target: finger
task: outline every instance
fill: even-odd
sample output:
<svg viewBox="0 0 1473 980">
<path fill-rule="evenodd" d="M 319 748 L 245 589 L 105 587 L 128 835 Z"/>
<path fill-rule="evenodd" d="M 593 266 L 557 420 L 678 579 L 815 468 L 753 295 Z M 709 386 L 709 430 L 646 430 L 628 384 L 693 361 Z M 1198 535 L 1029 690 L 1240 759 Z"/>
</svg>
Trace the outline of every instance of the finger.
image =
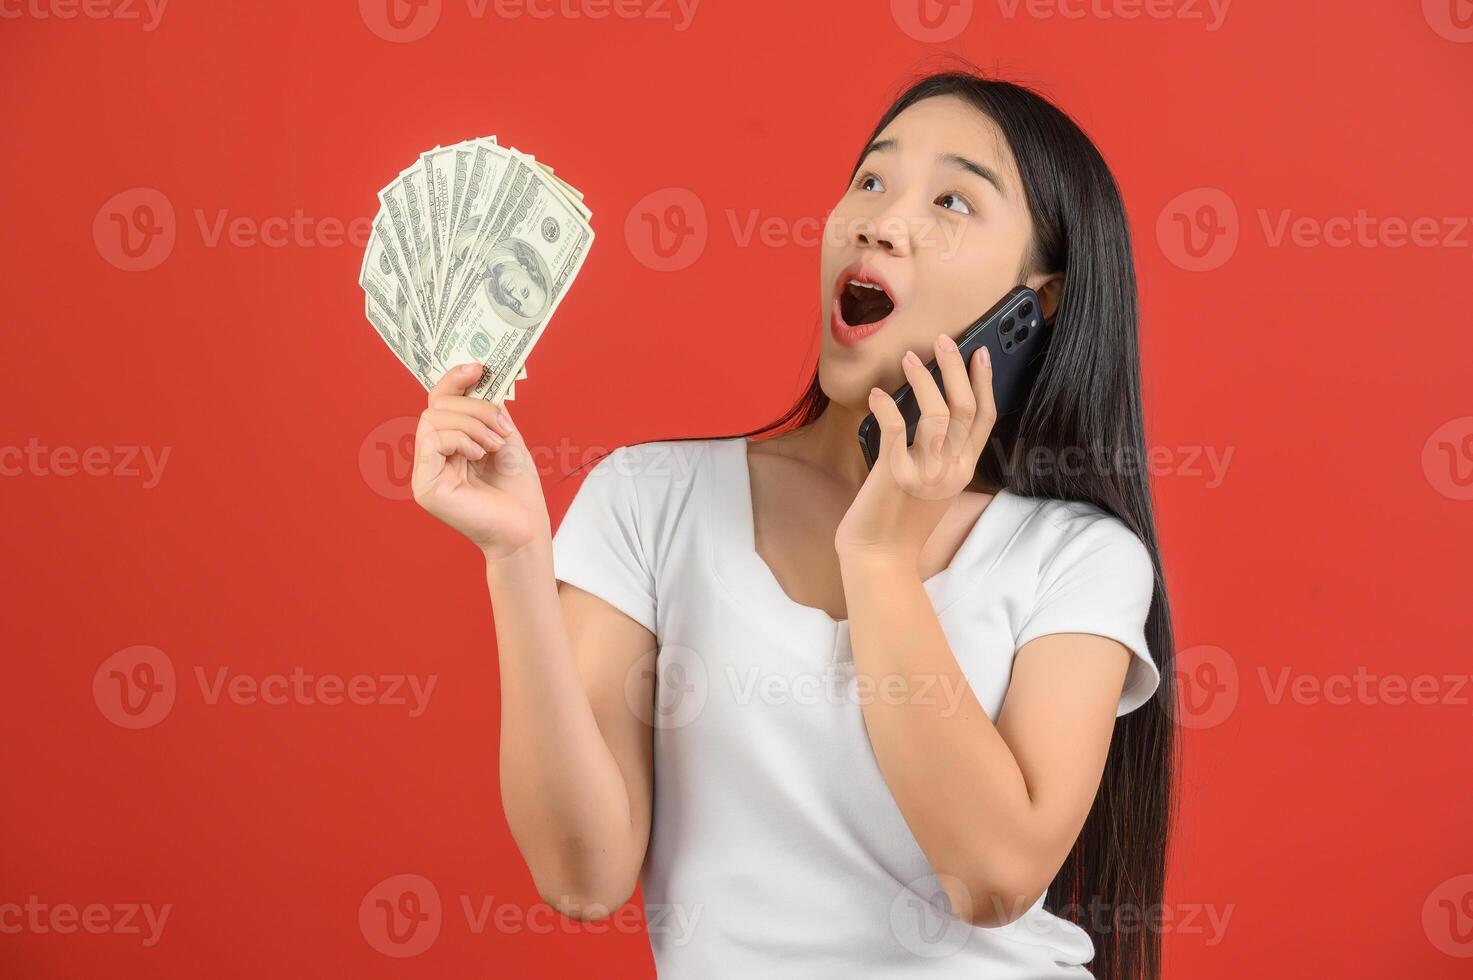
<svg viewBox="0 0 1473 980">
<path fill-rule="evenodd" d="M 444 394 L 431 396 L 429 403 L 431 408 L 467 414 L 505 436 L 510 432 L 510 425 L 504 421 L 502 409 L 495 403 L 468 396 Z"/>
<path fill-rule="evenodd" d="M 454 367 L 447 371 L 429 391 L 428 398 L 431 403 L 437 395 L 461 395 L 479 380 L 484 369 L 481 364 L 472 362 Z"/>
<path fill-rule="evenodd" d="M 438 452 L 435 429 L 427 417 L 428 410 L 420 415 L 416 428 L 414 450 L 414 463 L 411 474 L 411 487 L 415 496 L 419 497 L 426 491 L 446 465 L 445 457 Z"/>
<path fill-rule="evenodd" d="M 968 431 L 968 442 L 980 452 L 986 444 L 996 420 L 997 412 L 993 382 L 993 370 L 988 347 L 982 346 L 972 358 L 971 383 L 977 409 Z"/>
<path fill-rule="evenodd" d="M 434 408 L 430 408 L 424 413 L 437 431 L 458 430 L 470 436 L 479 444 L 489 451 L 494 451 L 505 445 L 505 439 L 478 418 L 458 412 Z"/>
<path fill-rule="evenodd" d="M 928 479 L 934 479 L 941 463 L 945 435 L 950 416 L 944 399 L 934 379 L 913 352 L 907 351 L 903 364 L 903 369 L 915 395 L 920 413 L 916 427 L 914 445 L 919 451 L 919 471 Z"/>
<path fill-rule="evenodd" d="M 480 460 L 488 455 L 488 451 L 477 443 L 466 433 L 455 430 L 436 430 L 433 441 L 437 452 L 442 456 L 447 457 L 459 454 L 474 462 Z"/>
<path fill-rule="evenodd" d="M 936 343 L 936 357 L 941 373 L 949 416 L 942 455 L 949 461 L 959 461 L 965 455 L 972 422 L 977 409 L 977 404 L 965 364 L 956 344 L 948 335 L 938 335 Z"/>
<path fill-rule="evenodd" d="M 871 389 L 868 400 L 870 409 L 875 416 L 881 435 L 877 460 L 887 460 L 897 481 L 908 478 L 913 472 L 913 464 L 907 451 L 905 422 L 892 396 L 877 387 Z"/>
<path fill-rule="evenodd" d="M 505 426 L 503 433 L 507 446 L 515 446 L 525 450 L 527 449 L 524 439 L 512 416 L 508 405 L 504 401 L 496 404 L 499 414 L 499 419 Z"/>
</svg>

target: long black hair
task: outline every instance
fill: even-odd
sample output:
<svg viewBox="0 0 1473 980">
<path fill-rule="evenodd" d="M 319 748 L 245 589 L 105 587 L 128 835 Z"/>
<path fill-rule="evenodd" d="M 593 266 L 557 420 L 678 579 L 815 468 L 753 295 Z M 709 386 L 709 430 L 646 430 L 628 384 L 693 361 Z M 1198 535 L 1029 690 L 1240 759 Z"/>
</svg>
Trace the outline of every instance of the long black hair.
<svg viewBox="0 0 1473 980">
<path fill-rule="evenodd" d="M 1100 787 L 1078 840 L 1047 891 L 1046 908 L 1077 923 L 1089 933 L 1097 951 L 1091 969 L 1101 980 L 1157 980 L 1161 974 L 1160 925 L 1168 833 L 1174 816 L 1176 757 L 1174 642 L 1147 475 L 1138 343 L 1139 312 L 1130 234 L 1122 196 L 1104 159 L 1082 129 L 1050 100 L 1019 84 L 989 78 L 975 69 L 928 74 L 908 86 L 884 113 L 864 147 L 868 147 L 901 111 L 924 99 L 949 95 L 962 98 L 998 124 L 1014 157 L 1025 189 L 1034 231 L 1024 271 L 1065 274 L 1048 351 L 1022 415 L 1007 431 L 996 435 L 978 461 L 978 479 L 1021 495 L 1089 502 L 1124 522 L 1149 549 L 1155 568 L 1154 594 L 1146 625 L 1146 639 L 1162 679 L 1154 699 L 1116 721 Z M 801 427 L 816 420 L 828 404 L 816 371 L 797 402 L 773 421 L 742 434 L 688 439 L 752 437 Z M 1094 461 L 1085 465 L 1067 465 L 1082 458 Z"/>
</svg>

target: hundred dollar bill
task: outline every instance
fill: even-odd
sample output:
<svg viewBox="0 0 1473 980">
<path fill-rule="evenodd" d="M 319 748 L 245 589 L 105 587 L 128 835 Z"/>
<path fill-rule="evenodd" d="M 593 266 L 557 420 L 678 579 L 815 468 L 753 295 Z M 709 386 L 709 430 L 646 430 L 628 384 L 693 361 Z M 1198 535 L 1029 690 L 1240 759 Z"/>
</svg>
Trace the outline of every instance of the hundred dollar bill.
<svg viewBox="0 0 1473 980">
<path fill-rule="evenodd" d="M 514 210 L 521 206 L 524 197 L 539 178 L 527 156 L 511 149 L 507 154 L 507 164 L 501 172 L 501 181 L 494 191 L 483 196 L 484 213 L 469 217 L 462 230 L 468 238 L 466 257 L 461 266 L 459 280 L 452 285 L 450 306 L 445 310 L 442 326 L 458 318 L 465 307 L 476 284 L 472 275 L 479 260 L 489 246 L 504 229 Z M 539 186 L 545 186 L 545 179 Z"/>
<path fill-rule="evenodd" d="M 425 285 L 423 297 L 430 305 L 431 325 L 435 324 L 436 310 L 433 305 L 436 298 L 434 248 L 431 242 L 432 234 L 428 209 L 428 192 L 423 169 L 416 163 L 401 173 L 399 180 L 399 186 L 406 204 L 411 241 L 415 253 L 408 258 L 417 265 L 417 280 Z"/>
<path fill-rule="evenodd" d="M 381 307 L 367 291 L 365 297 L 365 314 L 385 343 L 401 362 L 408 366 L 409 360 L 403 336 L 389 316 L 385 315 Z"/>
<path fill-rule="evenodd" d="M 512 173 L 506 178 L 507 192 L 500 206 L 489 213 L 466 273 L 466 286 L 442 321 L 433 355 L 443 364 L 475 360 L 486 366 L 485 374 L 467 394 L 492 401 L 502 400 L 587 257 L 595 233 L 571 202 L 517 152 L 512 150 Z"/>
<path fill-rule="evenodd" d="M 395 314 L 384 308 L 382 304 L 371 295 L 365 295 L 365 313 L 370 322 L 400 360 L 427 390 L 444 374 L 436 368 L 429 350 L 407 340 L 397 321 Z M 404 316 L 408 308 L 406 303 L 398 311 L 400 317 Z"/>
<path fill-rule="evenodd" d="M 465 268 L 471 254 L 471 248 L 478 237 L 485 212 L 495 204 L 510 157 L 507 151 L 488 139 L 471 140 L 471 159 L 452 234 L 452 241 L 446 256 L 446 270 L 439 287 L 438 308 L 443 312 L 435 325 L 442 329 L 445 321 L 444 312 L 454 305 L 455 292 L 465 275 Z"/>
<path fill-rule="evenodd" d="M 380 217 L 365 253 L 359 280 L 365 295 L 365 315 L 394 354 L 427 389 L 442 377 L 447 367 L 438 363 L 431 352 L 433 333 L 422 321 L 406 287 L 401 259 Z M 526 377 L 524 369 L 516 380 Z"/>
<path fill-rule="evenodd" d="M 409 295 L 413 297 L 424 322 L 432 324 L 436 321 L 432 307 L 425 296 L 425 284 L 419 281 L 418 261 L 409 222 L 408 206 L 398 178 L 379 192 L 380 214 L 400 261 Z"/>
<path fill-rule="evenodd" d="M 494 135 L 465 141 L 448 149 L 455 157 L 454 185 L 442 232 L 446 240 L 436 266 L 436 274 L 440 287 L 435 302 L 437 317 L 443 317 L 444 308 L 453 298 L 454 290 L 461 284 L 466 243 L 476 238 L 483 213 L 494 203 L 506 159 Z M 555 176 L 551 168 L 539 163 L 539 167 L 566 193 L 587 221 L 592 215 L 581 202 L 582 194 Z M 437 156 L 437 166 L 449 170 L 449 161 Z"/>
<path fill-rule="evenodd" d="M 455 185 L 455 148 L 437 147 L 420 155 L 420 162 L 426 193 L 426 202 L 431 234 L 434 274 L 436 283 L 444 265 L 444 257 L 449 241 L 451 210 Z"/>
<path fill-rule="evenodd" d="M 358 277 L 365 294 L 365 315 L 386 345 L 427 389 L 451 367 L 469 360 L 478 341 L 458 325 L 460 345 L 443 336 L 451 317 L 488 328 L 493 320 L 529 333 L 530 342 L 502 347 L 516 354 L 490 369 L 477 388 L 483 397 L 515 398 L 515 382 L 527 378 L 526 356 L 574 276 L 591 241 L 590 211 L 582 201 L 583 195 L 536 158 L 499 145 L 494 135 L 430 149 L 379 193 L 380 207 Z M 581 223 L 575 262 L 558 248 L 531 248 L 508 239 L 510 234 L 529 235 L 528 212 L 552 217 L 554 227 Z M 544 310 L 534 326 L 533 306 Z M 511 268 L 518 261 L 527 273 Z"/>
<path fill-rule="evenodd" d="M 554 169 L 539 162 L 538 165 L 546 176 L 551 179 L 558 189 L 569 199 L 569 203 L 582 215 L 585 221 L 591 220 L 591 212 L 583 203 L 583 194 L 556 175 Z M 528 159 L 535 161 L 535 157 L 527 155 Z"/>
<path fill-rule="evenodd" d="M 398 332 L 402 349 L 424 351 L 427 367 L 437 375 L 443 372 L 430 354 L 433 348 L 433 335 L 419 311 L 404 263 L 395 246 L 394 235 L 389 231 L 387 217 L 382 214 L 375 220 L 360 272 L 360 285 L 370 299 L 377 304 Z M 414 370 L 410 360 L 400 358 Z"/>
<path fill-rule="evenodd" d="M 465 142 L 454 147 L 454 166 L 449 207 L 444 231 L 446 240 L 443 251 L 443 263 L 438 272 L 437 282 L 444 283 L 450 258 L 450 250 L 455 234 L 460 209 L 474 156 L 474 150 Z"/>
</svg>

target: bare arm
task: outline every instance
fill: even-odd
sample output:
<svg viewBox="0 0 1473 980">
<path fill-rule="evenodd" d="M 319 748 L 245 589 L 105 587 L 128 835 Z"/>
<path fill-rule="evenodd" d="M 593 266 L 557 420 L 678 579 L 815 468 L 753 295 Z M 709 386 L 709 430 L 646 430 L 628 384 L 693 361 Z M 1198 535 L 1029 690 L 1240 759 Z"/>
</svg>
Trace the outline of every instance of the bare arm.
<svg viewBox="0 0 1473 980">
<path fill-rule="evenodd" d="M 484 554 L 497 640 L 502 697 L 501 792 L 508 823 L 543 899 L 573 918 L 601 918 L 624 904 L 633 893 L 648 841 L 653 784 L 651 731 L 637 708 L 653 702 L 654 634 L 602 599 L 554 580 L 549 519 L 535 463 L 505 407 L 464 396 L 464 391 L 481 376 L 480 364 L 452 368 L 431 391 L 416 431 L 413 496 L 426 510 L 473 541 Z"/>
<path fill-rule="evenodd" d="M 901 364 L 922 408 L 913 443 L 907 447 L 905 424 L 893 400 L 875 388 L 869 402 L 882 429 L 880 455 L 835 534 L 857 671 L 872 676 L 877 691 L 892 683 L 916 696 L 871 698 L 862 711 L 877 761 L 902 812 L 960 916 L 978 925 L 1000 925 L 1020 917 L 1045 890 L 1072 848 L 1097 792 L 1131 655 L 1119 641 L 1083 632 L 1040 635 L 1017 651 L 1007 696 L 995 727 L 967 685 L 922 583 L 918 554 L 951 500 L 970 482 L 997 415 L 986 348 L 976 354 L 970 376 L 953 341 L 944 334 L 935 338 L 936 357 L 945 382 L 946 398 L 913 352 Z M 958 694 L 951 702 L 919 694 L 935 689 Z"/>
<path fill-rule="evenodd" d="M 867 699 L 862 712 L 877 761 L 901 811 L 960 916 L 977 925 L 996 926 L 1016 919 L 1043 893 L 1068 854 L 1087 817 L 1101 777 L 1130 654 L 1119 641 L 1091 634 L 1061 633 L 1037 637 L 1018 652 L 1004 706 L 995 727 L 967 685 L 916 570 L 841 556 L 856 668 L 875 680 L 871 690 L 909 692 Z"/>
<path fill-rule="evenodd" d="M 653 784 L 651 730 L 628 702 L 637 698 L 652 705 L 655 637 L 644 627 L 592 594 L 553 579 L 550 544 L 541 544 L 512 559 L 488 560 L 487 578 L 493 604 L 500 667 L 502 712 L 500 756 L 502 801 L 510 829 L 544 900 L 574 918 L 602 918 L 624 904 L 632 895 L 648 844 Z"/>
</svg>

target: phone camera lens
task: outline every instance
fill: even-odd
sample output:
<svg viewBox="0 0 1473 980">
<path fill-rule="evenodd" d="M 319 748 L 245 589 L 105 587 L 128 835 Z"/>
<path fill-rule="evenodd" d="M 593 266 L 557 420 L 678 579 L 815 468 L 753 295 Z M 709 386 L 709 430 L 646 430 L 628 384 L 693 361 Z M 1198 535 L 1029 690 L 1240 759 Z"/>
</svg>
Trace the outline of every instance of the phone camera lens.
<svg viewBox="0 0 1473 980">
<path fill-rule="evenodd" d="M 1016 341 L 1019 343 L 1026 341 L 1029 333 L 1029 325 L 1023 325 L 1018 329 L 1016 336 Z"/>
<path fill-rule="evenodd" d="M 1005 336 L 1011 333 L 1014 327 L 1014 322 L 1010 316 L 1003 321 L 1000 329 L 1000 333 Z"/>
<path fill-rule="evenodd" d="M 1031 301 L 1026 301 L 1019 307 L 1018 314 L 1022 317 L 1027 317 L 1031 315 L 1032 311 L 1032 305 Z"/>
</svg>

